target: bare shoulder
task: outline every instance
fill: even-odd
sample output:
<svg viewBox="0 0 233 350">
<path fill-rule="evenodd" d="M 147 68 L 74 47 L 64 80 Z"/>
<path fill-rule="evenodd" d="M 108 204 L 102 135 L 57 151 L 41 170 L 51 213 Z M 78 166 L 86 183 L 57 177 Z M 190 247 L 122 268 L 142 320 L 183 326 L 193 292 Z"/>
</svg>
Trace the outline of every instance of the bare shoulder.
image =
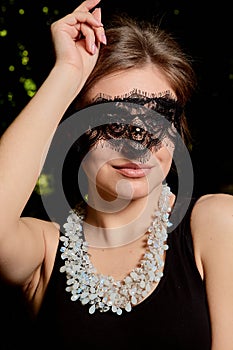
<svg viewBox="0 0 233 350">
<path fill-rule="evenodd" d="M 233 196 L 229 194 L 213 194 L 203 196 L 197 201 L 193 209 L 191 217 L 191 228 L 193 239 L 195 256 L 198 268 L 202 277 L 205 282 L 207 296 L 210 314 L 212 331 L 212 343 L 214 349 L 232 349 L 233 339 L 232 328 L 233 330 L 233 301 L 232 297 L 233 293 L 233 223 Z"/>
<path fill-rule="evenodd" d="M 211 219 L 211 222 L 221 221 L 224 222 L 227 217 L 233 219 L 233 195 L 229 194 L 221 193 L 214 194 L 209 194 L 201 196 L 197 201 L 194 206 L 192 213 L 192 221 L 197 224 L 199 221 Z"/>
<path fill-rule="evenodd" d="M 233 195 L 229 194 L 221 193 L 215 194 L 210 194 L 202 196 L 198 199 L 192 211 L 191 220 L 191 227 L 192 235 L 197 247 L 210 250 L 210 247 L 217 247 L 221 240 L 223 248 L 223 242 L 233 243 Z"/>
<path fill-rule="evenodd" d="M 25 227 L 25 229 L 27 229 L 35 234 L 37 233 L 35 232 L 39 232 L 42 234 L 45 241 L 58 238 L 60 227 L 58 223 L 30 217 L 22 217 L 20 220 L 21 225 Z"/>
<path fill-rule="evenodd" d="M 53 228 L 52 227 L 58 228 L 60 227 L 58 223 L 51 221 L 40 219 L 39 218 L 23 216 L 23 217 L 20 218 L 20 222 L 21 221 L 30 226 L 32 225 L 34 226 L 39 225 L 43 227 L 44 226 L 49 228 L 49 227 Z"/>
<path fill-rule="evenodd" d="M 22 217 L 21 220 L 22 224 L 26 226 L 28 230 L 36 236 L 39 235 L 38 240 L 34 241 L 36 245 L 40 245 L 40 241 L 44 247 L 43 250 L 44 250 L 43 257 L 43 265 L 46 269 L 46 267 L 51 265 L 54 259 L 56 252 L 59 240 L 59 235 L 60 227 L 58 223 L 34 218 L 26 217 Z"/>
</svg>

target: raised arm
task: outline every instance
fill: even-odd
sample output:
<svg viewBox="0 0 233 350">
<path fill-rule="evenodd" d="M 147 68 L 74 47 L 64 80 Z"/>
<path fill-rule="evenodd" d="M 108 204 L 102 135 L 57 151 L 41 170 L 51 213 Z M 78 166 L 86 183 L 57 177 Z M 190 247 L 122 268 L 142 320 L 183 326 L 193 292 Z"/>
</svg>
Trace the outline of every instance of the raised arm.
<svg viewBox="0 0 233 350">
<path fill-rule="evenodd" d="M 101 21 L 101 12 L 99 8 L 93 9 L 101 0 L 86 0 L 71 13 L 52 24 L 51 29 L 56 55 L 55 64 L 49 75 L 36 94 L 9 127 L 0 139 L 0 270 L 3 276 L 14 282 L 23 283 L 32 275 L 34 271 L 43 261 L 45 253 L 45 246 L 43 233 L 44 229 L 43 223 L 39 220 L 21 218 L 22 212 L 34 188 L 42 167 L 44 158 L 50 142 L 58 124 L 67 108 L 82 88 L 88 76 L 94 67 L 97 59 L 100 44 L 105 42 L 104 31 Z"/>
</svg>

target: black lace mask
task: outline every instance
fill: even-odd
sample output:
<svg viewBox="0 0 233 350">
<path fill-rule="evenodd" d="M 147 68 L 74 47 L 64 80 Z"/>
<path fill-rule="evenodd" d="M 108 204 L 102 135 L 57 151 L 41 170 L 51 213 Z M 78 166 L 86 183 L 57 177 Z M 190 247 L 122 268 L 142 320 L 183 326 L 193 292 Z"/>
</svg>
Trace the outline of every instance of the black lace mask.
<svg viewBox="0 0 233 350">
<path fill-rule="evenodd" d="M 77 140 L 76 145 L 80 154 L 84 157 L 91 148 L 100 144 L 113 148 L 124 156 L 130 159 L 137 159 L 141 162 L 146 162 L 152 149 L 157 151 L 161 146 L 164 140 L 175 145 L 176 134 L 180 132 L 180 119 L 183 109 L 173 97 L 169 91 L 159 95 L 150 94 L 149 96 L 145 93 L 134 89 L 133 91 L 123 96 L 112 97 L 101 94 L 100 93 L 88 107 L 91 107 L 88 119 L 89 126 L 85 133 Z"/>
</svg>

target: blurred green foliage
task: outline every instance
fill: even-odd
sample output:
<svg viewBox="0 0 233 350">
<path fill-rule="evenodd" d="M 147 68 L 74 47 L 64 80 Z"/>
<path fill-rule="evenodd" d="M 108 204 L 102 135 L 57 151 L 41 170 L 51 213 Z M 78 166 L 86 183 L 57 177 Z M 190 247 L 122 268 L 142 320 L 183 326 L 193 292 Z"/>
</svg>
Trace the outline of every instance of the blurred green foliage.
<svg viewBox="0 0 233 350">
<path fill-rule="evenodd" d="M 50 46 L 50 40 L 49 27 L 50 21 L 54 19 L 59 12 L 56 7 L 46 6 L 41 2 L 7 0 L 9 1 L 1 1 L 0 12 L 0 46 L 1 52 L 0 63 L 0 123 L 1 133 L 6 128 L 35 93 L 48 71 L 52 60 L 52 54 Z"/>
<path fill-rule="evenodd" d="M 41 173 L 41 174 L 38 179 L 37 183 L 35 187 L 35 192 L 40 195 L 49 195 L 53 193 L 54 192 L 53 181 L 54 183 L 53 177 L 51 174 Z"/>
</svg>

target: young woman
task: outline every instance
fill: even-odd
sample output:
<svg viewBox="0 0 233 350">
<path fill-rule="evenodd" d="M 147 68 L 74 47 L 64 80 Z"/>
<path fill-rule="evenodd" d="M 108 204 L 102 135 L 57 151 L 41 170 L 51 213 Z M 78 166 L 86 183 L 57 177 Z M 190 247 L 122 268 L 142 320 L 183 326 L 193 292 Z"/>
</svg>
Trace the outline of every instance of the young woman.
<svg viewBox="0 0 233 350">
<path fill-rule="evenodd" d="M 188 134 L 184 109 L 195 86 L 195 77 L 189 60 L 170 35 L 148 23 L 138 23 L 125 17 L 112 21 L 106 31 L 101 21 L 101 9 L 97 6 L 100 0 L 86 0 L 71 13 L 52 24 L 51 28 L 57 60 L 49 75 L 36 94 L 2 136 L 0 147 L 0 253 L 1 275 L 7 281 L 21 287 L 32 313 L 34 326 L 33 336 L 24 341 L 33 349 L 50 346 L 65 349 L 87 345 L 104 348 L 119 348 L 149 346 L 160 349 L 194 349 L 233 350 L 233 197 L 226 194 L 207 194 L 196 201 L 191 198 L 192 174 L 189 158 L 181 141 L 186 139 Z M 61 149 L 67 156 L 71 148 L 78 158 L 87 182 L 87 196 L 80 176 L 75 177 L 83 200 L 72 203 L 64 226 L 55 222 L 44 200 L 51 222 L 21 215 L 34 188 L 46 158 L 50 159 L 58 155 L 51 147 L 53 156 L 49 158 L 51 142 L 61 130 L 66 132 L 68 120 L 77 137 Z M 172 192 L 167 181 L 174 162 L 179 170 L 179 161 L 185 161 L 184 168 L 178 175 L 178 188 Z M 66 163 L 61 151 L 59 158 Z M 60 201 L 53 206 L 63 206 Z"/>
</svg>

